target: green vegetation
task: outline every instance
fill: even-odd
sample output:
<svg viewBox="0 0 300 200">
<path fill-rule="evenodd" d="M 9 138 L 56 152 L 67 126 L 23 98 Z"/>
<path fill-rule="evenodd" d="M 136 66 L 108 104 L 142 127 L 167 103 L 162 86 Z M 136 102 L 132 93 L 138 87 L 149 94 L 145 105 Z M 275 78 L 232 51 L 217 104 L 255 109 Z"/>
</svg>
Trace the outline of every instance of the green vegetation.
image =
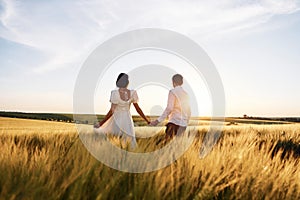
<svg viewBox="0 0 300 200">
<path fill-rule="evenodd" d="M 71 122 L 73 122 L 73 118 L 72 115 L 61 114 L 47 113 L 32 113 L 14 112 L 10 112 L 0 111 L 0 116 L 3 117 L 17 118 L 30 119 L 46 120 L 51 121 Z"/>
<path fill-rule="evenodd" d="M 20 118 L 27 119 L 34 119 L 51 121 L 66 122 L 74 122 L 73 114 L 67 113 L 32 113 L 16 112 L 12 112 L 0 111 L 0 117 Z M 287 124 L 291 122 L 300 122 L 300 118 L 295 117 L 291 117 L 283 118 L 285 117 L 277 118 L 272 118 L 254 117 L 240 118 L 228 117 L 224 119 L 226 123 L 227 121 L 227 125 L 248 124 Z M 96 121 L 91 120 L 93 115 L 89 114 L 81 114 L 83 115 L 78 115 L 81 120 L 77 120 L 76 123 L 87 124 L 94 124 Z M 222 118 L 198 117 L 193 117 L 191 121 L 197 121 L 196 123 L 197 125 L 200 120 L 205 123 L 212 121 L 218 121 L 223 120 Z M 146 122 L 139 116 L 133 116 L 133 119 L 135 126 L 147 126 Z M 104 115 L 97 114 L 96 116 L 99 121 L 103 119 Z M 152 119 L 155 119 L 155 116 L 151 116 Z M 191 125 L 195 125 L 192 122 Z"/>
</svg>

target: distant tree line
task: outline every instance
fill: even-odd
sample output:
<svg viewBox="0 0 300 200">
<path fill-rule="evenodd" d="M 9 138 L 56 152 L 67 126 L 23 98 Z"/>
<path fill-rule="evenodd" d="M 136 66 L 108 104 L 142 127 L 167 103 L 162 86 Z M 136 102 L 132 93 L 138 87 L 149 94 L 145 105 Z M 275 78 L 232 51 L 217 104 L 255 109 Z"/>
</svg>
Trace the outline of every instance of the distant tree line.
<svg viewBox="0 0 300 200">
<path fill-rule="evenodd" d="M 73 122 L 81 124 L 93 124 L 97 122 L 89 120 L 86 119 L 90 119 L 89 115 L 84 115 L 84 114 L 81 116 L 82 120 L 78 120 L 77 118 L 76 122 L 73 117 L 73 114 L 69 114 L 51 113 L 32 113 L 16 112 L 4 111 L 0 111 L 0 117 L 20 118 L 27 119 L 45 120 L 49 121 L 66 122 L 70 123 Z M 133 122 L 134 120 L 136 126 L 140 126 L 147 125 L 144 121 L 140 116 L 133 116 Z M 104 118 L 104 115 L 97 115 L 97 120 L 100 121 Z"/>
<path fill-rule="evenodd" d="M 14 112 L 10 112 L 0 111 L 0 116 L 3 117 L 17 118 L 30 119 L 45 120 L 52 121 L 69 122 L 73 122 L 73 118 L 70 114 L 70 116 L 67 116 L 63 114 L 45 113 L 32 113 Z"/>
<path fill-rule="evenodd" d="M 45 120 L 50 121 L 67 122 L 72 123 L 70 122 L 74 122 L 73 115 L 74 114 L 48 113 L 32 113 L 16 112 L 4 111 L 0 111 L 0 117 L 20 118 L 27 119 Z M 257 117 L 249 116 L 245 114 L 242 118 L 246 119 L 267 120 L 279 121 L 294 122 L 300 122 L 300 117 L 268 117 Z M 146 124 L 143 119 L 139 116 L 133 116 L 133 120 L 135 124 L 135 126 L 142 126 L 146 125 Z M 83 116 L 87 116 L 88 115 L 83 115 L 82 119 L 84 120 L 76 120 L 76 123 L 87 124 L 92 124 L 96 122 L 89 121 Z M 98 122 L 102 120 L 104 116 L 102 115 L 97 115 Z"/>
<path fill-rule="evenodd" d="M 266 120 L 280 121 L 293 122 L 300 122 L 300 117 L 273 117 L 275 118 L 271 117 L 258 117 L 248 116 L 245 114 L 244 113 L 243 118 L 248 119 Z"/>
</svg>

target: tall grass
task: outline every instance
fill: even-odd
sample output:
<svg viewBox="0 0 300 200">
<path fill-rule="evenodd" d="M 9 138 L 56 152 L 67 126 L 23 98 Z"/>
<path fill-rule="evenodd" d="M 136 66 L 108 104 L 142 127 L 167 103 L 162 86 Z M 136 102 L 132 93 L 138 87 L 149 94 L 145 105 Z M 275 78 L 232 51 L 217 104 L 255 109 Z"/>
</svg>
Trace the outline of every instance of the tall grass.
<svg viewBox="0 0 300 200">
<path fill-rule="evenodd" d="M 0 199 L 300 199 L 300 170 L 299 165 L 300 125 L 268 125 L 264 126 L 254 125 L 225 127 L 222 136 L 210 154 L 203 159 L 199 159 L 199 150 L 204 135 L 208 127 L 203 127 L 196 129 L 190 129 L 197 135 L 194 143 L 182 157 L 170 166 L 154 172 L 138 174 L 121 172 L 107 167 L 90 155 L 81 142 L 73 126 L 66 127 L 63 123 L 46 124 L 42 125 L 37 121 L 15 121 L 8 125 L 2 117 L 0 136 Z M 156 142 L 163 137 L 163 132 L 149 139 L 138 139 L 139 151 L 158 148 Z M 38 125 L 34 132 L 19 132 L 22 128 L 22 122 L 24 127 L 28 123 Z M 59 124 L 62 126 L 63 132 L 59 129 Z M 140 127 L 137 131 L 144 131 Z"/>
</svg>

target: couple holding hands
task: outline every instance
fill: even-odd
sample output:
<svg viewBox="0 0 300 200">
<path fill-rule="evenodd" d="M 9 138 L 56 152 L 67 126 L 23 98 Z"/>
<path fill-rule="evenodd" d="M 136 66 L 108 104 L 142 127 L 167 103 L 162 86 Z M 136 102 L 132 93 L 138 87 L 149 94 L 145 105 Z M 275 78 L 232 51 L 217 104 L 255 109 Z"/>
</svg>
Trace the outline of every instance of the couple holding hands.
<svg viewBox="0 0 300 200">
<path fill-rule="evenodd" d="M 131 145 L 132 149 L 136 147 L 136 141 L 133 122 L 132 117 L 130 111 L 130 105 L 133 104 L 135 108 L 138 113 L 149 125 L 154 126 L 161 122 L 168 117 L 169 121 L 166 125 L 166 141 L 170 140 L 174 135 L 178 135 L 183 134 L 188 124 L 189 119 L 191 115 L 190 105 L 189 101 L 189 97 L 185 90 L 181 87 L 183 83 L 183 77 L 179 74 L 175 74 L 172 78 L 173 86 L 174 88 L 169 91 L 168 100 L 167 106 L 162 115 L 154 121 L 150 122 L 148 118 L 144 114 L 142 110 L 138 104 L 138 96 L 136 90 L 130 90 L 127 88 L 129 84 L 129 76 L 124 73 L 120 73 L 117 79 L 116 83 L 117 89 L 112 91 L 110 97 L 111 107 L 109 111 L 104 118 L 104 119 L 94 126 L 94 132 L 96 133 L 109 134 L 124 137 L 127 141 L 129 138 Z"/>
</svg>

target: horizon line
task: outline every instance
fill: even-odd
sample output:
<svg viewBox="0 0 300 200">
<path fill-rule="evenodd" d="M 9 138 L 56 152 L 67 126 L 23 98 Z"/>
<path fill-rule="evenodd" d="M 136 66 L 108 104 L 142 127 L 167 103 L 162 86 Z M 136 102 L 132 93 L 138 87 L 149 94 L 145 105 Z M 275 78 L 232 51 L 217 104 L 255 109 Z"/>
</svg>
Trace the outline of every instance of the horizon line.
<svg viewBox="0 0 300 200">
<path fill-rule="evenodd" d="M 240 114 L 242 115 L 235 115 L 237 116 L 232 115 L 224 116 L 208 116 L 202 115 L 196 116 L 192 116 L 190 117 L 194 117 L 213 118 L 235 118 L 246 118 L 244 119 L 251 118 L 300 118 L 300 114 L 299 116 L 295 115 L 279 115 L 275 116 L 261 115 L 245 115 L 248 117 L 244 117 L 245 114 Z M 57 112 L 49 111 L 29 111 L 11 110 L 0 110 L 0 112 L 15 112 L 22 113 L 41 114 L 46 114 L 44 113 L 51 114 L 70 114 L 74 115 L 74 113 L 72 112 L 65 112 L 55 111 Z M 105 114 L 97 113 L 85 113 L 79 115 L 106 115 L 106 112 Z M 150 116 L 161 116 L 159 115 L 147 115 Z M 138 115 L 131 115 L 134 116 L 140 116 Z"/>
</svg>

